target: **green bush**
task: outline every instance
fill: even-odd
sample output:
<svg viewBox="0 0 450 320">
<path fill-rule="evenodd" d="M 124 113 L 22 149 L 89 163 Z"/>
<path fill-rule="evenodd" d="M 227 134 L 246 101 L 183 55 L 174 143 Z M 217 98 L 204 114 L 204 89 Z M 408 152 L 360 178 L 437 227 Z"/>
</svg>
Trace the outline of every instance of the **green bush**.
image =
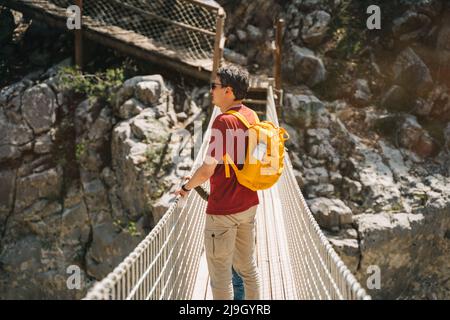
<svg viewBox="0 0 450 320">
<path fill-rule="evenodd" d="M 136 224 L 136 222 L 130 221 L 128 223 L 123 221 L 119 219 L 115 219 L 113 223 L 113 224 L 118 230 L 116 231 L 120 232 L 124 232 L 128 233 L 133 237 L 139 237 L 143 235 L 138 231 Z"/>
<path fill-rule="evenodd" d="M 80 161 L 81 157 L 85 154 L 86 150 L 86 145 L 82 143 L 77 143 L 75 147 L 75 152 L 76 160 L 79 161 Z"/>
<path fill-rule="evenodd" d="M 88 98 L 93 99 L 97 98 L 110 104 L 114 101 L 117 87 L 121 86 L 124 80 L 124 72 L 122 68 L 109 69 L 104 72 L 98 72 L 94 74 L 85 74 L 75 67 L 64 67 L 59 70 L 58 76 L 61 89 L 73 91 L 76 93 L 86 95 Z"/>
</svg>

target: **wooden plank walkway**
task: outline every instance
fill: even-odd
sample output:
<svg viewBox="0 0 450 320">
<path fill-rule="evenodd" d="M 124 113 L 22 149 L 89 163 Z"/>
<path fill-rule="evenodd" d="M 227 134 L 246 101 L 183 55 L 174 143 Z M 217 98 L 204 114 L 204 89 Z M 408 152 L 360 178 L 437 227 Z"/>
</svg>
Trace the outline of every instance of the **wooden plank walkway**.
<svg viewBox="0 0 450 320">
<path fill-rule="evenodd" d="M 267 300 L 294 300 L 298 299 L 295 288 L 294 280 L 291 268 L 291 263 L 288 252 L 288 244 L 286 236 L 285 224 L 280 200 L 278 187 L 275 185 L 272 189 L 257 192 L 261 201 L 257 211 L 257 262 L 261 275 L 261 288 L 262 294 L 261 298 Z M 203 252 L 201 259 L 192 297 L 193 300 L 211 300 L 212 296 L 209 279 L 205 255 Z"/>
</svg>

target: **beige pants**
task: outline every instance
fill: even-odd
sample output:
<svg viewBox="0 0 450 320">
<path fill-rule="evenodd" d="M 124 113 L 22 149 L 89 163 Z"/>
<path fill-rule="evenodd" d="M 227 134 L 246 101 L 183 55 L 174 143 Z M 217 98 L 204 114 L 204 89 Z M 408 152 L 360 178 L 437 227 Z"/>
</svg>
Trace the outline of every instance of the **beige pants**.
<svg viewBox="0 0 450 320">
<path fill-rule="evenodd" d="M 247 210 L 239 213 L 227 215 L 206 215 L 205 236 L 205 246 L 206 256 L 210 277 L 210 282 L 214 299 L 225 300 L 233 300 L 232 277 L 232 265 L 235 270 L 243 279 L 245 292 L 245 299 L 250 300 L 255 300 L 260 299 L 260 276 L 256 265 L 255 252 L 255 218 L 257 205 Z"/>
</svg>

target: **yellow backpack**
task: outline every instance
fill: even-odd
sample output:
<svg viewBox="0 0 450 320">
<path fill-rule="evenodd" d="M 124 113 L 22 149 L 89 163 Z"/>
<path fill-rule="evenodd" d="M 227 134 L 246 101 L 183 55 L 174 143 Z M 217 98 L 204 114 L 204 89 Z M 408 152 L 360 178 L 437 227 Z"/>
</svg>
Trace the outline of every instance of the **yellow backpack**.
<svg viewBox="0 0 450 320">
<path fill-rule="evenodd" d="M 285 150 L 284 143 L 290 137 L 284 128 L 276 127 L 271 121 L 264 121 L 260 122 L 256 113 L 254 112 L 256 123 L 251 125 L 244 116 L 237 111 L 233 110 L 229 110 L 225 114 L 232 114 L 244 124 L 248 130 L 248 146 L 246 153 L 245 161 L 242 169 L 240 171 L 227 152 L 223 157 L 226 178 L 230 178 L 230 164 L 233 169 L 240 184 L 254 191 L 266 189 L 274 185 L 280 177 L 284 167 L 284 154 Z"/>
</svg>

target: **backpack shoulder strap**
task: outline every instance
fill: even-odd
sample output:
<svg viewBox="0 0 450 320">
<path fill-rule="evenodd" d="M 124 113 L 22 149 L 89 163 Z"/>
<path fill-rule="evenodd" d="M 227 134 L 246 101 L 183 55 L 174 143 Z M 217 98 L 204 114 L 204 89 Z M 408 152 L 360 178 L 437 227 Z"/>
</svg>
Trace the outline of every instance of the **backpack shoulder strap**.
<svg viewBox="0 0 450 320">
<path fill-rule="evenodd" d="M 251 124 L 248 121 L 242 114 L 235 110 L 228 110 L 228 111 L 224 113 L 233 115 L 241 121 L 247 128 L 247 129 L 250 128 Z M 255 111 L 252 110 L 253 113 L 255 118 L 255 123 L 259 123 L 259 119 Z"/>
<path fill-rule="evenodd" d="M 250 110 L 253 112 L 255 120 L 255 122 L 257 125 L 260 121 L 259 118 L 257 114 L 254 110 Z"/>
</svg>

